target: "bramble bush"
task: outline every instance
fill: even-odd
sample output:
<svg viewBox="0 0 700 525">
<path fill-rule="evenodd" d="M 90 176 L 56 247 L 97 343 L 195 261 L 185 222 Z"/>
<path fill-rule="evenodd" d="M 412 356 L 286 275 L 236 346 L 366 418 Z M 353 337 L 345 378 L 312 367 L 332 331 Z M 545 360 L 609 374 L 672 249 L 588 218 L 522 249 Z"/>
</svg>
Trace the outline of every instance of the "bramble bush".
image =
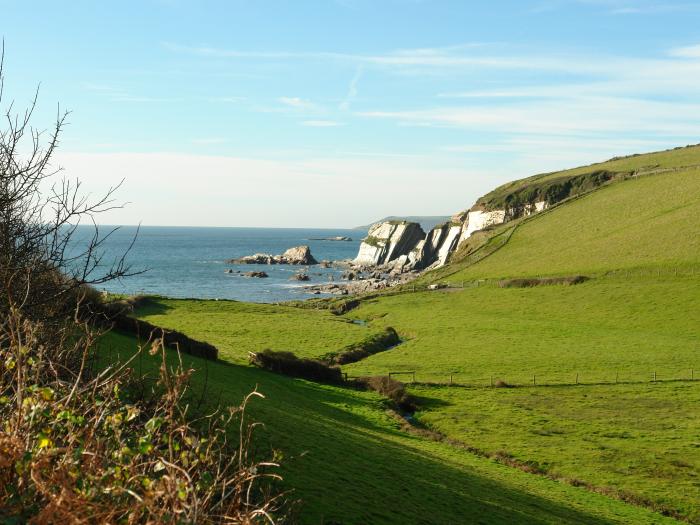
<svg viewBox="0 0 700 525">
<path fill-rule="evenodd" d="M 187 406 L 188 382 L 194 370 L 184 368 L 181 360 L 170 366 L 162 340 L 156 339 L 148 344 L 149 353 L 161 356 L 159 378 L 144 389 L 143 378 L 134 377 L 129 362 L 106 368 L 96 367 L 95 344 L 98 336 L 88 324 L 67 323 L 59 337 L 52 338 L 51 348 L 41 340 L 42 325 L 24 319 L 16 309 L 3 318 L 0 331 L 0 522 L 39 523 L 275 523 L 281 513 L 282 496 L 272 494 L 276 479 L 276 463 L 255 461 L 251 453 L 251 440 L 255 425 L 247 422 L 244 411 L 250 398 L 263 396 L 255 390 L 238 407 L 195 418 Z M 138 397 L 133 394 L 146 390 L 151 393 Z"/>
</svg>

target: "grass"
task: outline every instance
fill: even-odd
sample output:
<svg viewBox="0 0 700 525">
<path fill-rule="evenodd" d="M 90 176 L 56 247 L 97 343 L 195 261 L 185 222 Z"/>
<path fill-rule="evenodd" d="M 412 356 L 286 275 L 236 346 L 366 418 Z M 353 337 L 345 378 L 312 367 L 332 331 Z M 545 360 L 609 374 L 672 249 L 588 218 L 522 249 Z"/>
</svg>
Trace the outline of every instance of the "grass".
<svg viewBox="0 0 700 525">
<path fill-rule="evenodd" d="M 700 523 L 699 504 L 700 428 L 700 383 L 682 382 L 650 383 L 654 375 L 662 380 L 700 377 L 700 236 L 696 233 L 700 210 L 700 170 L 692 168 L 619 182 L 522 221 L 501 248 L 482 260 L 473 256 L 423 278 L 467 285 L 463 289 L 395 294 L 368 299 L 348 315 L 369 321 L 370 326 L 392 325 L 407 342 L 395 348 L 342 368 L 352 375 L 376 375 L 396 371 L 415 371 L 418 382 L 457 382 L 480 386 L 472 388 L 416 385 L 409 391 L 423 397 L 418 419 L 449 436 L 492 454 L 501 451 L 556 475 L 610 490 L 619 490 L 676 510 L 694 522 Z M 497 281 L 503 279 L 582 275 L 593 279 L 573 286 L 547 286 L 528 288 L 500 288 Z M 618 164 L 659 163 L 679 166 L 700 160 L 700 147 L 647 157 L 621 159 Z M 560 386 L 517 388 L 483 388 L 494 380 L 513 385 L 551 384 Z M 493 233 L 507 235 L 512 225 L 502 225 Z"/>
<path fill-rule="evenodd" d="M 257 383 L 269 399 L 255 407 L 254 415 L 266 423 L 264 443 L 285 453 L 285 478 L 305 502 L 302 522 L 385 523 L 550 523 L 663 522 L 663 518 L 593 493 L 504 466 L 449 445 L 404 432 L 377 395 L 310 383 L 240 366 L 250 350 L 290 350 L 302 357 L 317 357 L 338 350 L 392 325 L 405 343 L 342 368 L 352 375 L 382 375 L 395 371 L 415 371 L 417 381 L 469 383 L 480 387 L 413 386 L 422 404 L 419 420 L 490 454 L 501 450 L 563 478 L 574 478 L 603 489 L 618 490 L 674 508 L 697 522 L 700 415 L 696 409 L 700 384 L 687 382 L 650 383 L 654 373 L 661 380 L 700 377 L 700 236 L 696 235 L 700 208 L 700 169 L 690 168 L 615 183 L 524 220 L 495 228 L 493 238 L 480 234 L 490 255 L 482 259 L 478 253 L 421 278 L 467 284 L 464 289 L 409 293 L 395 293 L 364 300 L 349 316 L 368 322 L 360 327 L 320 310 L 227 302 L 159 300 L 136 314 L 149 321 L 215 344 L 228 364 L 209 363 L 209 398 L 235 403 Z M 700 146 L 613 161 L 564 173 L 574 174 L 603 169 L 621 171 L 678 168 L 700 163 Z M 593 278 L 579 285 L 500 288 L 500 279 L 582 275 Z M 548 384 L 561 386 L 492 389 L 482 387 L 498 380 L 514 385 Z"/>
<path fill-rule="evenodd" d="M 251 416 L 266 424 L 257 434 L 260 453 L 269 455 L 272 448 L 283 456 L 285 487 L 294 489 L 292 496 L 303 501 L 298 510 L 298 522 L 306 524 L 335 523 L 507 523 L 569 523 L 594 524 L 617 523 L 673 523 L 670 519 L 607 497 L 519 471 L 473 455 L 447 445 L 403 432 L 396 420 L 386 413 L 384 402 L 375 394 L 322 385 L 276 375 L 248 367 L 218 362 L 208 362 L 185 356 L 187 362 L 199 370 L 191 379 L 195 391 L 200 391 L 206 382 L 207 389 L 202 398 L 209 403 L 238 404 L 242 396 L 257 386 L 268 398 L 251 405 Z M 115 360 L 117 354 L 130 355 L 136 342 L 131 338 L 113 333 L 107 335 L 102 342 L 102 353 L 109 362 Z M 158 363 L 146 354 L 133 365 L 139 373 L 153 373 Z"/>
<path fill-rule="evenodd" d="M 352 375 L 383 375 L 389 372 L 415 370 L 417 380 L 447 382 L 451 373 L 457 383 L 489 384 L 492 376 L 516 384 L 530 384 L 535 374 L 539 383 L 573 383 L 578 373 L 582 382 L 614 381 L 616 376 L 625 381 L 650 380 L 655 370 L 659 379 L 688 377 L 693 367 L 700 377 L 698 328 L 700 324 L 700 284 L 696 274 L 677 274 L 670 270 L 665 273 L 618 273 L 596 278 L 578 285 L 523 288 L 499 288 L 496 283 L 487 283 L 476 288 L 397 295 L 368 301 L 350 314 L 363 319 L 373 319 L 369 325 L 392 325 L 406 341 L 397 347 L 342 368 Z"/>
<path fill-rule="evenodd" d="M 426 410 L 416 415 L 421 422 L 492 454 L 503 450 L 520 461 L 536 465 L 555 475 L 629 493 L 675 509 L 694 522 L 700 520 L 700 425 L 697 409 L 700 403 L 700 381 L 648 384 L 522 388 L 518 389 L 413 387 L 411 393 L 432 400 L 437 410 Z"/>
<path fill-rule="evenodd" d="M 162 327 L 178 330 L 195 339 L 208 342 L 218 347 L 220 359 L 233 363 L 247 363 L 249 352 L 257 352 L 267 349 L 278 351 L 290 351 L 301 357 L 316 358 L 332 352 L 336 352 L 349 345 L 358 343 L 375 334 L 374 330 L 354 324 L 347 319 L 335 316 L 327 311 L 295 308 L 287 306 L 245 303 L 233 301 L 188 300 L 153 298 L 149 303 L 137 309 L 136 316 Z"/>
<path fill-rule="evenodd" d="M 476 264 L 466 267 L 451 276 L 449 280 L 455 281 L 496 277 L 507 278 L 526 276 L 571 273 L 592 273 L 616 269 L 644 266 L 693 265 L 700 263 L 700 238 L 697 234 L 697 222 L 700 215 L 700 169 L 690 170 L 645 177 L 616 183 L 553 210 L 537 215 L 520 225 L 503 248 Z M 459 263 L 452 269 L 459 269 Z"/>
<path fill-rule="evenodd" d="M 691 146 L 654 153 L 628 156 L 563 171 L 535 175 L 505 184 L 497 188 L 480 198 L 478 202 L 483 204 L 502 203 L 509 194 L 516 193 L 528 187 L 539 187 L 555 181 L 586 174 L 602 171 L 618 173 L 629 173 L 635 171 L 641 173 L 662 169 L 672 169 L 683 167 L 700 165 L 700 146 Z"/>
</svg>

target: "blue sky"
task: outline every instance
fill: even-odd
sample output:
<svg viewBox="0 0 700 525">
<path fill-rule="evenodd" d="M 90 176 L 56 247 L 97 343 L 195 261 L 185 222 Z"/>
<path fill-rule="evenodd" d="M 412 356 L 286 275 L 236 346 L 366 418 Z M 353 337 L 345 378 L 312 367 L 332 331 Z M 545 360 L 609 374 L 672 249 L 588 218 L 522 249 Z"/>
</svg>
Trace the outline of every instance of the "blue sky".
<svg viewBox="0 0 700 525">
<path fill-rule="evenodd" d="M 0 0 L 0 33 L 6 40 L 6 96 L 22 106 L 41 81 L 40 109 L 35 124 L 48 126 L 58 103 L 72 111 L 58 159 L 67 176 L 83 179 L 86 189 L 96 192 L 125 177 L 118 196 L 131 204 L 100 219 L 108 223 L 240 226 L 353 226 L 387 215 L 447 215 L 469 207 L 478 196 L 506 181 L 614 156 L 700 142 L 700 2 L 629 0 L 442 1 L 438 0 L 215 1 L 147 0 L 136 2 L 25 2 Z"/>
</svg>

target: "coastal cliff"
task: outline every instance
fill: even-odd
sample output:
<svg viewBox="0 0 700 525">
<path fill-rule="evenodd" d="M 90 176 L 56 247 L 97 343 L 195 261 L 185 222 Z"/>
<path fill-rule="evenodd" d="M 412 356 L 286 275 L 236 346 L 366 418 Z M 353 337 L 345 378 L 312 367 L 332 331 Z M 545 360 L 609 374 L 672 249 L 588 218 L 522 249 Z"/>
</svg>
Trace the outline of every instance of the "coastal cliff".
<svg viewBox="0 0 700 525">
<path fill-rule="evenodd" d="M 367 237 L 361 243 L 358 254 L 353 263 L 361 265 L 377 266 L 386 264 L 408 255 L 425 236 L 423 229 L 416 223 L 405 221 L 390 221 L 378 223 L 370 227 Z"/>
</svg>

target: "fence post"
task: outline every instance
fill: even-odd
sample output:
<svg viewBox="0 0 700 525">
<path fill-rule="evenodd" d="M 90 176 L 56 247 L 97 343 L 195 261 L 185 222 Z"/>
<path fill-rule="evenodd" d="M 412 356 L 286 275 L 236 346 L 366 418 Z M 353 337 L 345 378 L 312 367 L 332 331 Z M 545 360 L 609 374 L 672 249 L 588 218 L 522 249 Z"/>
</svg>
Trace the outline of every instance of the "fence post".
<svg viewBox="0 0 700 525">
<path fill-rule="evenodd" d="M 616 385 L 618 383 L 619 373 L 620 372 L 616 372 L 616 377 L 615 381 Z"/>
<path fill-rule="evenodd" d="M 493 376 L 492 374 L 490 379 L 491 387 L 495 386 L 494 385 Z"/>
<path fill-rule="evenodd" d="M 695 370 L 691 369 L 691 381 L 695 380 L 694 379 L 694 371 Z"/>
<path fill-rule="evenodd" d="M 536 386 L 536 375 L 533 375 L 533 386 Z"/>
<path fill-rule="evenodd" d="M 453 374 L 450 374 L 450 380 L 449 384 L 452 385 L 453 383 Z"/>
<path fill-rule="evenodd" d="M 578 386 L 579 382 L 579 375 L 580 374 L 576 373 L 576 383 Z"/>
<path fill-rule="evenodd" d="M 654 371 L 653 374 L 653 382 L 656 382 L 657 378 L 656 375 L 656 371 Z"/>
<path fill-rule="evenodd" d="M 415 371 L 413 371 L 412 376 L 412 382 L 415 383 Z"/>
</svg>

